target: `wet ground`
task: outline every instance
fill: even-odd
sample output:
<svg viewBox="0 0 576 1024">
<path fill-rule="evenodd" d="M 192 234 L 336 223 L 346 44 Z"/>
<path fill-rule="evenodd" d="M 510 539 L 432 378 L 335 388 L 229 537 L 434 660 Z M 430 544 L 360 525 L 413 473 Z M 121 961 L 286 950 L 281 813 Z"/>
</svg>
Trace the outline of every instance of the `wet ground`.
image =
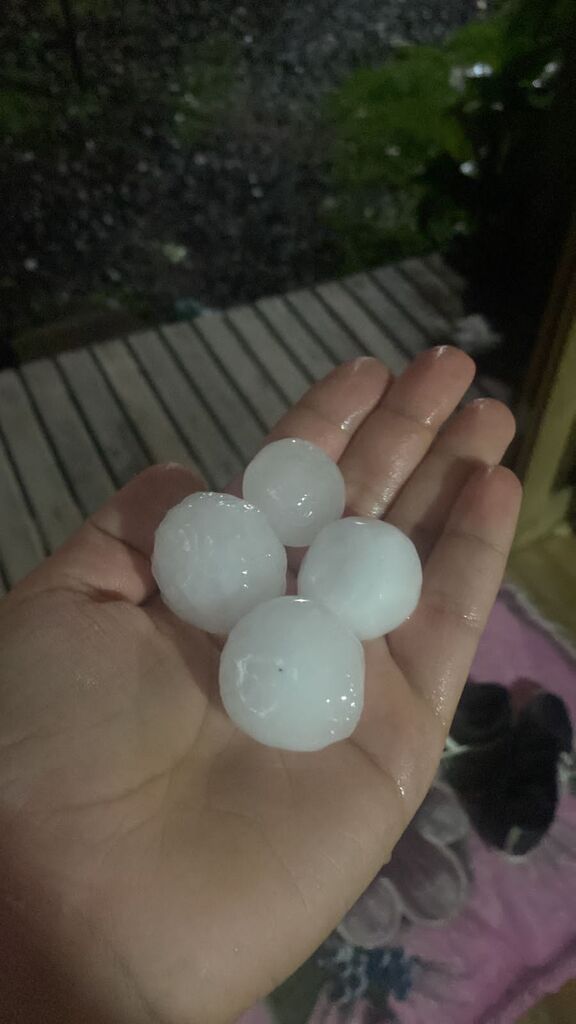
<svg viewBox="0 0 576 1024">
<path fill-rule="evenodd" d="M 1 146 L 0 187 L 7 198 L 0 212 L 0 251 L 5 333 L 12 334 L 62 315 L 80 297 L 167 318 L 194 310 L 194 303 L 222 306 L 316 280 L 338 271 L 336 251 L 320 210 L 330 188 L 325 159 L 329 139 L 322 113 L 323 96 L 356 67 L 383 61 L 393 48 L 408 43 L 438 41 L 485 8 L 485 0 L 322 0 L 307 2 L 238 3 L 195 0 L 140 5 L 136 27 L 127 19 L 128 3 L 109 17 L 83 25 L 78 39 L 83 89 L 70 85 L 45 56 L 45 81 L 60 103 L 58 129 L 48 141 L 7 133 Z M 29 47 L 30 23 L 13 0 L 2 31 L 16 56 L 25 36 Z M 190 53 L 211 64 L 208 78 L 190 74 Z M 89 107 L 94 92 L 107 112 L 103 117 Z M 34 44 L 49 53 L 41 37 Z"/>
</svg>

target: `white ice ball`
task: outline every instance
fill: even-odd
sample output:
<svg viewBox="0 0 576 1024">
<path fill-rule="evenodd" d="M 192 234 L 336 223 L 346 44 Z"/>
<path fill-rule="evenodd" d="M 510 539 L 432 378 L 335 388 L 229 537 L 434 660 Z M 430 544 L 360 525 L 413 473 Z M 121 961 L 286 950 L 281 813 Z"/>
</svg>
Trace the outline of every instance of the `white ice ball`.
<svg viewBox="0 0 576 1024">
<path fill-rule="evenodd" d="M 364 680 L 364 655 L 362 646 L 356 637 L 326 609 L 316 603 L 293 597 L 284 597 L 259 606 L 242 619 L 232 631 L 222 653 L 220 667 L 220 689 L 225 708 L 232 721 L 247 734 L 265 745 L 295 751 L 315 751 L 350 736 L 359 721 L 363 706 Z"/>
<path fill-rule="evenodd" d="M 285 550 L 262 512 L 238 498 L 227 494 L 203 492 L 192 495 L 170 510 L 156 531 L 152 568 L 164 601 L 174 613 L 191 624 L 213 633 L 227 633 L 243 615 L 260 603 L 285 594 L 287 558 Z"/>
<path fill-rule="evenodd" d="M 264 511 L 280 540 L 288 546 L 308 546 L 322 527 L 341 517 L 345 504 L 345 484 L 341 473 L 335 462 L 319 447 L 299 439 L 284 439 L 267 445 L 259 452 L 245 471 L 243 485 L 244 498 Z"/>
<path fill-rule="evenodd" d="M 351 518 L 327 525 L 317 537 L 304 558 L 298 577 L 298 594 L 322 603 L 362 640 L 374 639 L 398 628 L 412 613 L 418 604 L 422 583 L 422 568 L 416 548 L 410 539 L 393 525 L 369 518 Z"/>
</svg>

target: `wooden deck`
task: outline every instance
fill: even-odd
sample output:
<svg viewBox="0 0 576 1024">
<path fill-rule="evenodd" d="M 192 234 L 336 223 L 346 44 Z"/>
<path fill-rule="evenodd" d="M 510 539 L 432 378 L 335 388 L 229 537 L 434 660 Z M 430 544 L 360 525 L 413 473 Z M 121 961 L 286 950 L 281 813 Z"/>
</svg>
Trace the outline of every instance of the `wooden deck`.
<svg viewBox="0 0 576 1024">
<path fill-rule="evenodd" d="M 397 374 L 419 350 L 449 340 L 455 319 L 462 315 L 463 282 L 436 255 L 262 301 L 220 314 L 206 314 L 189 323 L 179 323 L 40 360 L 0 373 L 0 592 L 14 584 L 66 538 L 83 519 L 131 477 L 150 463 L 175 460 L 196 466 L 214 488 L 221 488 L 255 453 L 265 433 L 289 405 L 299 399 L 311 382 L 327 373 L 337 363 L 366 353 L 379 357 Z"/>
</svg>

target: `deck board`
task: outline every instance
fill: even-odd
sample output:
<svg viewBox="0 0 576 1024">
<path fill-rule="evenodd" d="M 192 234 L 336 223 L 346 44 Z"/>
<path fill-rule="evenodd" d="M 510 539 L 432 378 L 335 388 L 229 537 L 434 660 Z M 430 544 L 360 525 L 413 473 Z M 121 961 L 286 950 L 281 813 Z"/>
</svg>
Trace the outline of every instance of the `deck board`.
<svg viewBox="0 0 576 1024">
<path fill-rule="evenodd" d="M 405 317 L 413 324 L 418 336 L 426 338 L 428 346 L 446 342 L 452 328 L 454 317 L 448 318 L 442 310 L 438 308 L 411 278 L 397 267 L 386 267 L 373 272 L 372 276 L 382 290 L 399 306 L 403 309 Z M 441 289 L 440 282 L 437 287 Z"/>
<path fill-rule="evenodd" d="M 0 373 L 0 596 L 70 534 L 87 513 L 150 463 L 177 461 L 202 472 L 211 486 L 223 488 L 252 456 L 289 404 L 298 400 L 312 381 L 321 377 L 339 363 L 369 354 L 382 359 L 397 375 L 415 353 L 450 338 L 455 321 L 464 315 L 465 281 L 440 258 L 433 256 L 294 291 L 220 313 L 204 313 L 190 323 L 177 323 L 69 352 Z"/>
<path fill-rule="evenodd" d="M 447 281 L 421 260 L 410 259 L 402 262 L 397 269 L 393 268 L 396 274 L 403 273 L 415 286 L 432 307 L 451 325 L 458 319 L 464 315 L 465 311 L 462 292 L 450 286 Z M 379 272 L 379 276 L 386 273 L 389 268 Z"/>
<path fill-rule="evenodd" d="M 432 253 L 422 259 L 421 262 L 424 266 L 428 267 L 439 277 L 456 293 L 463 297 L 468 287 L 468 283 L 463 275 L 462 275 L 439 253 Z"/>
<path fill-rule="evenodd" d="M 430 345 L 430 330 L 406 313 L 400 304 L 394 291 L 387 292 L 366 274 L 357 274 L 344 280 L 343 284 L 364 307 L 370 310 L 372 315 L 406 355 L 412 357 Z"/>
<path fill-rule="evenodd" d="M 13 585 L 28 573 L 41 560 L 46 552 L 37 528 L 31 516 L 21 487 L 15 475 L 6 449 L 0 440 L 0 507 L 1 511 L 0 534 L 0 561 L 8 584 Z M 0 574 L 0 583 L 2 583 L 2 574 Z"/>
<path fill-rule="evenodd" d="M 216 314 L 206 314 L 194 320 L 194 327 L 202 336 L 222 369 L 235 384 L 254 415 L 261 423 L 265 429 L 270 429 L 283 413 L 288 403 L 275 384 L 262 369 L 241 343 L 222 317 Z"/>
<path fill-rule="evenodd" d="M 329 357 L 311 332 L 297 317 L 287 304 L 278 296 L 259 301 L 256 308 L 282 340 L 285 346 L 305 369 L 311 378 L 315 380 L 322 378 L 334 368 L 335 363 L 334 359 Z"/>
<path fill-rule="evenodd" d="M 196 379 L 200 383 L 204 397 L 227 438 L 233 438 L 239 454 L 245 460 L 250 460 L 260 446 L 264 432 L 248 405 L 223 373 L 199 334 L 192 324 L 180 323 L 162 328 L 162 333 L 168 345 L 190 380 Z"/>
<path fill-rule="evenodd" d="M 179 430 L 189 446 L 195 461 L 210 484 L 220 488 L 237 472 L 242 458 L 221 431 L 215 420 L 173 358 L 163 340 L 156 332 L 149 331 L 129 337 L 128 344 L 133 355 L 153 385 L 165 408 L 170 410 L 171 415 Z"/>
<path fill-rule="evenodd" d="M 395 346 L 391 337 L 385 333 L 373 318 L 336 282 L 332 282 L 317 287 L 316 292 L 322 300 L 351 331 L 360 344 L 364 349 L 365 353 L 380 359 L 396 374 L 401 373 L 408 361 L 406 356 Z"/>
<path fill-rule="evenodd" d="M 33 397 L 45 431 L 49 437 L 63 467 L 71 489 L 79 506 L 86 515 L 92 513 L 114 493 L 115 488 L 112 478 L 102 460 L 71 399 L 55 362 L 48 359 L 40 359 L 22 367 L 22 375 Z"/>
<path fill-rule="evenodd" d="M 82 515 L 70 491 L 66 480 L 59 466 L 18 374 L 13 370 L 8 370 L 0 374 L 0 427 L 6 444 L 17 467 L 22 486 L 26 494 L 48 550 L 52 550 L 61 544 L 82 521 Z"/>
<path fill-rule="evenodd" d="M 107 380 L 122 406 L 147 455 L 150 462 L 165 462 L 176 461 L 197 468 L 186 445 L 157 399 L 128 350 L 122 341 L 116 340 L 96 345 L 93 350 L 95 357 Z"/>
<path fill-rule="evenodd" d="M 112 391 L 96 362 L 92 353 L 85 348 L 59 354 L 57 362 L 76 400 L 86 422 L 102 453 L 103 458 L 116 484 L 121 486 L 147 466 L 150 461 L 119 401 Z"/>
<path fill-rule="evenodd" d="M 291 358 L 284 347 L 263 321 L 251 307 L 244 306 L 230 311 L 227 316 L 228 321 L 271 380 L 275 381 L 288 402 L 292 403 L 297 402 L 307 389 L 312 378 L 303 371 Z"/>
<path fill-rule="evenodd" d="M 358 341 L 333 315 L 314 293 L 308 290 L 299 290 L 289 293 L 284 297 L 287 304 L 298 316 L 319 341 L 332 359 L 336 362 L 347 361 L 365 355 L 365 351 Z"/>
</svg>

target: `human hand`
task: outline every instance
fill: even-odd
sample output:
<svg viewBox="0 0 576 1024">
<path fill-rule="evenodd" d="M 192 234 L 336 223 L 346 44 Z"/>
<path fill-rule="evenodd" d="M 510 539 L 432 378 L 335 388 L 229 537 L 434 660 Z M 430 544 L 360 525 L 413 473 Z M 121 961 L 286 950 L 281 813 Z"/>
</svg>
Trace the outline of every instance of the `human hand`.
<svg viewBox="0 0 576 1024">
<path fill-rule="evenodd" d="M 340 465 L 346 480 L 349 512 L 384 516 L 412 536 L 426 564 L 421 602 L 410 620 L 389 636 L 366 644 L 366 703 L 361 723 L 351 739 L 310 755 L 264 748 L 238 732 L 222 712 L 217 689 L 218 642 L 175 619 L 160 601 L 149 567 L 154 531 L 167 509 L 204 485 L 185 467 L 156 467 L 138 476 L 0 604 L 0 821 L 3 910 L 0 938 L 19 952 L 5 971 L 14 1009 L 1 1020 L 120 1024 L 222 1024 L 281 981 L 311 953 L 337 923 L 386 860 L 426 792 L 437 767 L 447 729 L 501 579 L 518 512 L 521 488 L 511 472 L 496 467 L 513 435 L 513 417 L 500 403 L 484 399 L 451 415 L 472 380 L 474 365 L 465 354 L 445 347 L 421 355 L 396 382 L 375 359 L 346 364 L 312 389 L 275 429 L 272 437 L 299 436 L 322 446 Z M 20 960 L 38 961 L 44 1002 L 37 1016 Z"/>
</svg>

